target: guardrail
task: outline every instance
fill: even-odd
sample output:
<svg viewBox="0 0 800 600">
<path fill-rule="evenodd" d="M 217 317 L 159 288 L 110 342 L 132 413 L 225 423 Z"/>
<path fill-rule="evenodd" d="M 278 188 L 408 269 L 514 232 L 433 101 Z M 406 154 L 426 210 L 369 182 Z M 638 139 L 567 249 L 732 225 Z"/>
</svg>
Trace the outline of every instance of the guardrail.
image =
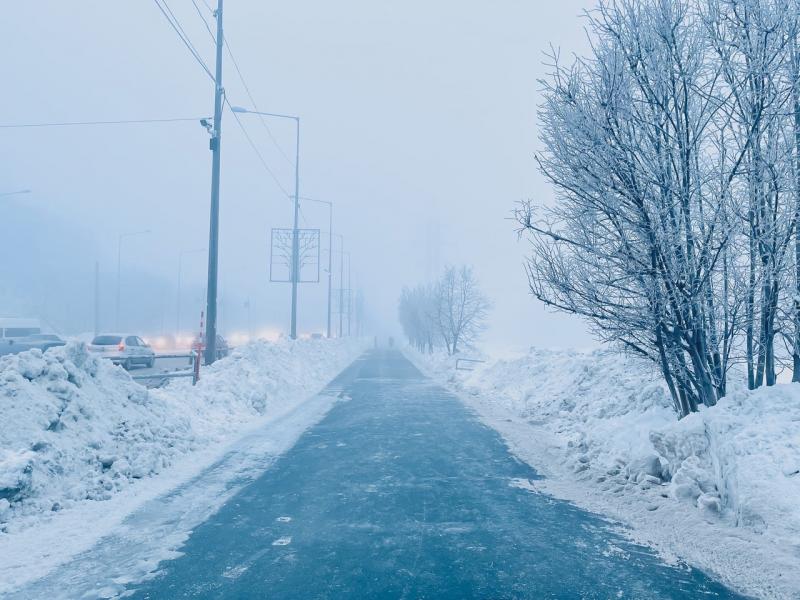
<svg viewBox="0 0 800 600">
<path fill-rule="evenodd" d="M 160 383 L 154 387 L 159 387 L 164 384 L 167 380 L 177 378 L 192 377 L 192 385 L 195 385 L 199 379 L 199 369 L 200 363 L 198 351 L 192 351 L 188 353 L 164 354 L 155 354 L 154 360 L 172 358 L 187 358 L 191 367 L 191 370 L 143 374 L 130 376 L 134 380 L 138 380 L 142 381 L 156 380 Z"/>
<path fill-rule="evenodd" d="M 478 363 L 482 363 L 486 362 L 483 360 L 464 358 L 457 358 L 455 366 L 456 370 L 469 371 L 473 371 L 474 368 L 465 367 L 461 367 L 460 364 L 461 362 L 473 364 Z"/>
</svg>

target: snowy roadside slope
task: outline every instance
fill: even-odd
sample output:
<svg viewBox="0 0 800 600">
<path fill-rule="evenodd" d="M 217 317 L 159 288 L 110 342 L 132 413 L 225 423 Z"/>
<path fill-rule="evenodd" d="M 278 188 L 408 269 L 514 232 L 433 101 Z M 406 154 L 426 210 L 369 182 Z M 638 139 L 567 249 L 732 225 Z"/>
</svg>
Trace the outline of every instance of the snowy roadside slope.
<svg viewBox="0 0 800 600">
<path fill-rule="evenodd" d="M 90 502 L 107 500 L 145 480 L 168 475 L 174 462 L 202 453 L 205 461 L 196 465 L 197 471 L 214 458 L 213 447 L 221 449 L 268 419 L 287 412 L 318 391 L 362 352 L 365 343 L 351 339 L 250 344 L 205 369 L 197 387 L 182 379 L 161 390 L 148 390 L 131 380 L 125 371 L 88 353 L 84 344 L 73 344 L 44 353 L 32 351 L 0 358 L 0 539 L 12 535 Z"/>
<path fill-rule="evenodd" d="M 455 371 L 453 359 L 407 352 L 418 366 L 456 391 L 490 425 L 502 434 L 513 451 L 547 478 L 533 483 L 534 487 L 630 525 L 629 536 L 654 547 L 669 559 L 679 558 L 715 575 L 741 592 L 765 598 L 800 598 L 800 385 L 782 385 L 753 392 L 735 391 L 714 407 L 677 422 L 657 373 L 647 364 L 607 351 L 581 352 L 532 349 L 524 356 L 509 360 L 490 360 L 472 372 Z"/>
</svg>

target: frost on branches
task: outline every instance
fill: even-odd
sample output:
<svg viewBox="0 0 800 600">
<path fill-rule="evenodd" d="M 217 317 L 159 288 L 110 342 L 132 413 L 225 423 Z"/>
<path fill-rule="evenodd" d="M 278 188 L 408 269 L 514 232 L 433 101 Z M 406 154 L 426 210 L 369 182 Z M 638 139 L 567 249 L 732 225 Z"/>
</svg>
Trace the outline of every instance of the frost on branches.
<svg viewBox="0 0 800 600">
<path fill-rule="evenodd" d="M 449 355 L 456 354 L 461 348 L 471 346 L 484 329 L 486 317 L 491 304 L 481 291 L 470 267 L 463 266 L 458 269 L 452 266 L 446 268 L 439 280 L 432 284 L 403 289 L 399 305 L 399 319 L 406 335 L 412 345 L 422 352 L 432 352 L 435 348 L 444 347 Z"/>
<path fill-rule="evenodd" d="M 654 361 L 663 375 L 679 416 L 685 416 L 702 406 L 713 406 L 726 392 L 728 374 L 741 364 L 750 388 L 774 384 L 781 364 L 793 364 L 795 381 L 800 379 L 800 244 L 797 226 L 800 201 L 800 60 L 797 38 L 800 4 L 795 0 L 623 0 L 603 3 L 587 16 L 593 40 L 592 54 L 565 65 L 553 51 L 550 75 L 542 82 L 544 99 L 539 111 L 543 152 L 537 157 L 540 168 L 557 192 L 552 207 L 525 203 L 516 216 L 533 244 L 527 267 L 532 294 L 550 306 L 587 318 L 598 337 Z"/>
</svg>

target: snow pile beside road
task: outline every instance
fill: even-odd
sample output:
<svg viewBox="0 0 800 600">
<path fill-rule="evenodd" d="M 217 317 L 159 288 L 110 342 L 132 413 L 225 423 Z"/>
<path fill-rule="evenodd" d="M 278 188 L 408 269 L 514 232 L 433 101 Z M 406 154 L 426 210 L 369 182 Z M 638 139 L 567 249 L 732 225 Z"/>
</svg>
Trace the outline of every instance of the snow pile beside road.
<svg viewBox="0 0 800 600">
<path fill-rule="evenodd" d="M 43 353 L 35 350 L 0 358 L 0 533 L 13 533 L 39 521 L 43 515 L 52 515 L 85 501 L 106 500 L 137 481 L 163 472 L 179 458 L 237 438 L 265 417 L 281 414 L 295 406 L 319 390 L 362 351 L 364 343 L 352 340 L 316 340 L 274 343 L 258 342 L 236 350 L 228 357 L 207 368 L 196 388 L 187 380 L 176 381 L 164 389 L 148 390 L 130 379 L 126 371 L 88 353 L 84 344 L 72 344 Z"/>
<path fill-rule="evenodd" d="M 695 504 L 699 508 L 721 514 L 737 526 L 747 528 L 776 541 L 796 548 L 800 570 L 800 384 L 785 384 L 750 392 L 740 391 L 730 394 L 716 406 L 667 425 L 652 433 L 651 440 L 660 457 L 666 461 L 664 471 L 672 498 Z"/>
<path fill-rule="evenodd" d="M 583 470 L 588 458 L 600 468 L 609 470 L 624 464 L 634 469 L 638 460 L 655 453 L 649 438 L 650 431 L 676 420 L 668 397 L 655 375 L 646 371 L 644 365 L 622 360 L 618 356 L 600 351 L 582 355 L 575 352 L 532 349 L 524 358 L 509 360 L 500 360 L 458 379 L 452 370 L 452 381 L 481 394 L 489 402 L 510 411 L 518 416 L 545 426 L 561 440 L 576 469 Z"/>
<path fill-rule="evenodd" d="M 504 436 L 512 450 L 547 477 L 537 487 L 590 509 L 609 514 L 634 527 L 639 539 L 722 577 L 729 584 L 763 597 L 796 597 L 800 595 L 800 385 L 781 385 L 755 391 L 733 391 L 716 406 L 678 421 L 659 375 L 649 364 L 608 351 L 580 352 L 533 349 L 518 359 L 490 361 L 471 372 L 455 371 L 453 358 L 412 356 L 424 370 L 445 380 L 492 426 Z"/>
<path fill-rule="evenodd" d="M 89 355 L 84 346 L 72 345 L 43 354 L 38 349 L 0 358 L 0 415 L 0 528 L 7 531 L 16 517 L 63 509 L 80 500 L 104 500 L 133 480 L 157 473 L 178 453 L 188 452 L 194 443 L 189 419 L 175 412 L 164 399 L 153 395 L 136 383 L 121 369 Z"/>
</svg>

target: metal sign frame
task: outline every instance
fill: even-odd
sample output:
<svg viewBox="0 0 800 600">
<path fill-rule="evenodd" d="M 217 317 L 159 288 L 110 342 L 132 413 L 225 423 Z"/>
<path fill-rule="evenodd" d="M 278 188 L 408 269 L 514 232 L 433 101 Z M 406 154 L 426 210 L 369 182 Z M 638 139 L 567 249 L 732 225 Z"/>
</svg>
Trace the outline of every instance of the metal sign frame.
<svg viewBox="0 0 800 600">
<path fill-rule="evenodd" d="M 270 242 L 270 282 L 291 283 L 293 267 L 292 254 L 293 228 L 272 228 Z M 299 270 L 298 283 L 319 283 L 320 279 L 321 237 L 321 229 L 297 229 L 299 252 Z M 305 267 L 313 268 L 314 275 L 309 278 L 304 278 Z M 289 273 L 283 277 L 281 273 Z"/>
</svg>

